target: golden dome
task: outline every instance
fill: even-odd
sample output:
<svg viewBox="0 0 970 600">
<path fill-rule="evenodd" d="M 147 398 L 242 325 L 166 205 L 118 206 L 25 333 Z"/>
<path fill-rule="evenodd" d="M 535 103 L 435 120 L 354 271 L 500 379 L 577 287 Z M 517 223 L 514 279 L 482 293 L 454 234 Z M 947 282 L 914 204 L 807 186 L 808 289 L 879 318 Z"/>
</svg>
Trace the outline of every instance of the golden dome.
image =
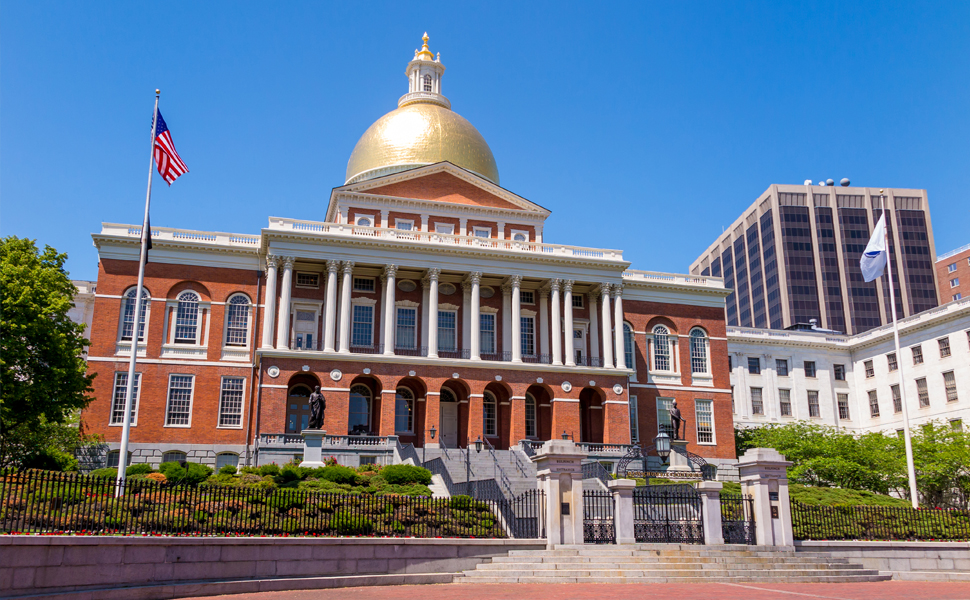
<svg viewBox="0 0 970 600">
<path fill-rule="evenodd" d="M 438 162 L 448 161 L 498 184 L 499 174 L 494 157 L 484 138 L 470 122 L 447 108 L 428 102 L 418 101 L 401 107 L 385 115 L 373 124 L 359 140 L 348 162 L 346 183 L 356 182 Z"/>
</svg>

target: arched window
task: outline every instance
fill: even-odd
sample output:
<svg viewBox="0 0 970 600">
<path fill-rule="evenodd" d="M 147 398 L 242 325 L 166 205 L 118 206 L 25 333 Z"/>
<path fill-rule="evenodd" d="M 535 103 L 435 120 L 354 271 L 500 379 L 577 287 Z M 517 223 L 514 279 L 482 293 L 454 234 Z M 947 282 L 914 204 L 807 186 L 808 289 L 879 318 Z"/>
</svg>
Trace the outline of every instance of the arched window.
<svg viewBox="0 0 970 600">
<path fill-rule="evenodd" d="M 664 325 L 657 325 L 653 330 L 653 356 L 654 360 L 653 369 L 659 371 L 672 371 L 669 330 Z"/>
<path fill-rule="evenodd" d="M 513 236 L 513 241 L 518 242 L 524 242 L 528 241 L 526 235 L 522 233 L 515 233 Z"/>
<path fill-rule="evenodd" d="M 709 373 L 708 362 L 708 339 L 706 334 L 701 328 L 695 328 L 690 331 L 689 337 L 690 341 L 691 369 L 692 373 Z"/>
<path fill-rule="evenodd" d="M 309 397 L 312 391 L 307 385 L 299 384 L 291 388 L 288 394 L 287 401 L 287 420 L 286 431 L 289 433 L 297 433 L 308 427 L 310 414 Z"/>
<path fill-rule="evenodd" d="M 484 393 L 483 406 L 483 428 L 485 436 L 497 436 L 497 402 L 493 393 L 487 391 Z"/>
<path fill-rule="evenodd" d="M 439 402 L 444 403 L 453 403 L 457 402 L 457 398 L 453 391 L 447 388 L 441 388 L 439 399 Z"/>
<path fill-rule="evenodd" d="M 395 406 L 395 431 L 399 433 L 411 433 L 413 429 L 414 405 L 414 395 L 408 388 L 400 387 L 396 389 Z"/>
<path fill-rule="evenodd" d="M 187 456 L 185 452 L 176 450 L 168 451 L 163 453 L 162 462 L 182 462 L 186 461 Z"/>
<path fill-rule="evenodd" d="M 186 291 L 179 294 L 176 318 L 174 343 L 186 343 L 193 344 L 197 343 L 198 335 L 199 307 L 199 296 L 194 292 L 190 291 Z"/>
<path fill-rule="evenodd" d="M 537 404 L 533 395 L 527 392 L 525 399 L 525 431 L 526 437 L 531 438 L 537 437 L 537 423 L 536 414 Z"/>
<path fill-rule="evenodd" d="M 134 321 L 136 298 L 136 291 L 133 287 L 125 295 L 123 302 L 123 316 L 122 323 L 121 340 L 126 341 L 131 341 L 134 330 Z M 141 342 L 145 340 L 145 330 L 146 316 L 150 301 L 150 297 L 147 290 L 142 289 L 142 303 L 139 320 L 139 326 L 138 341 Z"/>
<path fill-rule="evenodd" d="M 365 385 L 358 384 L 351 387 L 349 399 L 349 408 L 348 433 L 369 433 L 370 429 L 371 390 Z"/>
<path fill-rule="evenodd" d="M 623 323 L 624 358 L 626 367 L 635 370 L 636 366 L 634 356 L 634 333 L 632 327 L 627 323 Z"/>
<path fill-rule="evenodd" d="M 239 455 L 235 453 L 227 452 L 216 454 L 216 460 L 215 467 L 217 471 L 225 466 L 229 466 L 238 467 L 239 459 Z"/>
<path fill-rule="evenodd" d="M 369 227 L 373 225 L 370 218 L 366 217 L 359 217 L 357 220 L 356 224 L 359 226 Z"/>
<path fill-rule="evenodd" d="M 432 77 L 426 74 L 423 78 L 423 91 L 428 92 L 432 92 Z"/>
<path fill-rule="evenodd" d="M 227 323 L 226 346 L 246 346 L 248 339 L 248 328 L 250 312 L 250 302 L 248 297 L 242 294 L 236 294 L 230 298 L 227 304 Z"/>
</svg>

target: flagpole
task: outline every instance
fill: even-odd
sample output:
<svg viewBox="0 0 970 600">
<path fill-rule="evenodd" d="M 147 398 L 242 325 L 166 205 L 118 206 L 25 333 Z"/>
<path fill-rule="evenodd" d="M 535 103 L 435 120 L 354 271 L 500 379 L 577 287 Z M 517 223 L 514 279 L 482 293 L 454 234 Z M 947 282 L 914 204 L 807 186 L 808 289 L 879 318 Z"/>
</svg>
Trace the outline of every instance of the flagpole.
<svg viewBox="0 0 970 600">
<path fill-rule="evenodd" d="M 125 402 L 122 435 L 119 456 L 119 462 L 116 491 L 116 498 L 124 494 L 131 420 L 131 416 L 136 369 L 138 345 L 141 329 L 141 315 L 143 300 L 142 293 L 144 282 L 145 266 L 151 233 L 149 229 L 149 211 L 151 195 L 154 161 L 153 155 L 157 127 L 158 107 L 160 90 L 156 88 L 156 95 L 152 126 L 148 180 L 145 207 L 141 237 L 139 268 L 137 282 L 131 350 L 128 373 Z"/>
<path fill-rule="evenodd" d="M 903 418 L 905 450 L 910 495 L 913 508 L 918 508 L 918 501 L 913 453 L 912 448 L 911 434 L 905 388 L 904 361 L 900 350 L 899 333 L 895 301 L 895 295 L 892 274 L 892 257 L 889 251 L 888 238 L 887 234 L 886 252 L 887 256 L 887 273 L 890 295 L 890 302 L 896 355 L 899 368 L 899 384 Z M 886 199 L 881 189 L 880 194 L 883 213 L 884 216 L 886 212 Z"/>
</svg>

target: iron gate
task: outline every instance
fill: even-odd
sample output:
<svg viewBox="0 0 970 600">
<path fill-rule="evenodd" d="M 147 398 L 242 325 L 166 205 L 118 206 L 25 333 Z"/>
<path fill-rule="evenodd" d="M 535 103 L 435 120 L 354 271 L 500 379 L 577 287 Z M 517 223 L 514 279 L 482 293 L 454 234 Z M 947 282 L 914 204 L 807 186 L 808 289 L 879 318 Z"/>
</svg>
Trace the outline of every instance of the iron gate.
<svg viewBox="0 0 970 600">
<path fill-rule="evenodd" d="M 545 508 L 545 493 L 540 490 L 529 490 L 506 502 L 510 508 L 509 529 L 512 538 L 540 539 L 545 537 L 545 525 L 543 515 Z"/>
<path fill-rule="evenodd" d="M 633 497 L 634 509 L 634 529 L 636 543 L 678 543 L 703 544 L 704 540 L 701 496 L 695 489 L 688 485 L 672 485 L 668 486 L 643 486 L 635 488 Z"/>
<path fill-rule="evenodd" d="M 599 490 L 583 490 L 583 525 L 584 543 L 591 544 L 615 544 L 614 507 L 614 501 L 612 492 Z"/>
<path fill-rule="evenodd" d="M 755 521 L 753 499 L 750 495 L 721 493 L 720 498 L 723 537 L 726 544 L 745 544 L 752 545 L 756 544 Z"/>
</svg>

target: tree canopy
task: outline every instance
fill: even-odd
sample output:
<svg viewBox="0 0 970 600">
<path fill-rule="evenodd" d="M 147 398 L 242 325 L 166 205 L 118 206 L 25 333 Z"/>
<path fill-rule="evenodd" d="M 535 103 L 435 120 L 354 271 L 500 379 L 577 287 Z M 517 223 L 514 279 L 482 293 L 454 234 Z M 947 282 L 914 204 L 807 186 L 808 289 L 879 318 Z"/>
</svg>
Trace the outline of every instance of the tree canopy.
<svg viewBox="0 0 970 600">
<path fill-rule="evenodd" d="M 51 440 L 51 428 L 71 421 L 93 399 L 90 395 L 93 375 L 87 375 L 83 347 L 89 343 L 83 336 L 85 325 L 74 323 L 68 316 L 76 290 L 63 266 L 68 257 L 47 245 L 41 253 L 34 241 L 11 236 L 0 240 L 0 466 L 24 466 L 50 450 L 43 442 Z"/>
</svg>

